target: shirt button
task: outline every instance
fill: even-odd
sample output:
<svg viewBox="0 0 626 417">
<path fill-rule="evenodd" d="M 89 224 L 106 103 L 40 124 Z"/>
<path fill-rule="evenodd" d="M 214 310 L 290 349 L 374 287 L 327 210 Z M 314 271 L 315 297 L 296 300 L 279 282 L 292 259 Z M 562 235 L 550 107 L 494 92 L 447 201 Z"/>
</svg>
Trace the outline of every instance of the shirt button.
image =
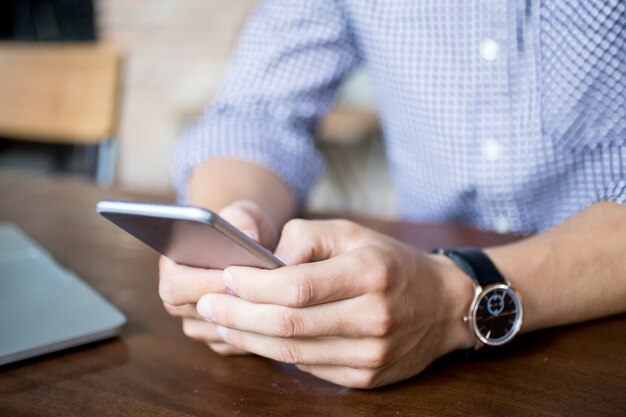
<svg viewBox="0 0 626 417">
<path fill-rule="evenodd" d="M 486 139 L 488 140 L 483 141 L 481 147 L 481 151 L 484 158 L 489 161 L 496 161 L 501 157 L 502 153 L 502 148 L 500 144 L 495 140 L 491 139 Z"/>
<path fill-rule="evenodd" d="M 479 52 L 482 58 L 488 61 L 493 61 L 498 58 L 499 52 L 499 44 L 494 39 L 486 38 L 480 42 L 479 47 Z"/>
<path fill-rule="evenodd" d="M 502 216 L 497 216 L 499 217 L 496 217 L 493 224 L 494 228 L 494 230 L 498 233 L 508 233 L 510 230 L 510 225 L 509 221 L 506 217 Z"/>
</svg>

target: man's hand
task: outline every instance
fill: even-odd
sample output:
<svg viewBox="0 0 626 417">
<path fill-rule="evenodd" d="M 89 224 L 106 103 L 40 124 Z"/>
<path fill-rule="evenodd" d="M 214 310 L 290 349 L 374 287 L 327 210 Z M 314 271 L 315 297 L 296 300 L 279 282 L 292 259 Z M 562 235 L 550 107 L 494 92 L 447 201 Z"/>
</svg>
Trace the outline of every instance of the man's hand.
<svg viewBox="0 0 626 417">
<path fill-rule="evenodd" d="M 205 336 L 215 340 L 218 336 L 229 345 L 273 359 L 295 364 L 302 370 L 334 383 L 352 387 L 371 388 L 408 378 L 420 372 L 437 357 L 458 348 L 472 346 L 473 338 L 462 319 L 473 293 L 472 281 L 445 258 L 424 254 L 395 240 L 347 221 L 317 221 L 291 220 L 284 228 L 276 254 L 290 265 L 276 270 L 264 270 L 242 267 L 228 267 L 222 274 L 223 281 L 219 284 L 215 275 L 210 278 L 221 291 L 210 291 L 197 304 L 198 313 L 219 326 L 204 328 Z"/>
<path fill-rule="evenodd" d="M 217 293 L 224 294 L 228 291 L 223 284 L 222 271 L 195 268 L 177 264 L 162 255 L 159 262 L 160 272 L 159 292 L 165 307 L 169 314 L 182 318 L 183 332 L 191 338 L 205 342 L 216 352 L 223 355 L 231 355 L 246 354 L 246 351 L 235 347 L 227 343 L 219 336 L 215 325 L 206 321 L 196 311 L 195 304 L 202 295 L 209 293 Z M 238 201 L 224 208 L 219 215 L 252 238 L 268 248 L 274 247 L 277 239 L 277 230 L 270 218 L 254 203 L 247 201 Z"/>
</svg>

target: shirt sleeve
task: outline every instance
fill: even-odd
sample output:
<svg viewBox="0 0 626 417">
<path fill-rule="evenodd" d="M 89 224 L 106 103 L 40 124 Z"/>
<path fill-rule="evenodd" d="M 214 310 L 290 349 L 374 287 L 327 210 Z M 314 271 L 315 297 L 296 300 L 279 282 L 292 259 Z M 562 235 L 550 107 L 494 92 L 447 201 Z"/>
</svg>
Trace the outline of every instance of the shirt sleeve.
<svg viewBox="0 0 626 417">
<path fill-rule="evenodd" d="M 213 103 L 205 112 L 200 121 L 185 134 L 175 147 L 173 157 L 174 180 L 179 201 L 185 202 L 187 180 L 194 168 L 207 160 L 220 157 L 240 159 L 255 163 L 275 173 L 291 188 L 300 204 L 304 202 L 309 190 L 323 170 L 323 161 L 314 144 L 314 132 L 319 118 L 331 106 L 338 83 L 360 60 L 347 20 L 341 7 L 333 0 L 266 0 L 260 2 L 249 18 Z"/>
<path fill-rule="evenodd" d="M 603 194 L 597 200 L 604 201 L 611 201 L 622 204 L 626 205 L 626 179 L 622 178 L 612 182 L 603 190 Z"/>
</svg>

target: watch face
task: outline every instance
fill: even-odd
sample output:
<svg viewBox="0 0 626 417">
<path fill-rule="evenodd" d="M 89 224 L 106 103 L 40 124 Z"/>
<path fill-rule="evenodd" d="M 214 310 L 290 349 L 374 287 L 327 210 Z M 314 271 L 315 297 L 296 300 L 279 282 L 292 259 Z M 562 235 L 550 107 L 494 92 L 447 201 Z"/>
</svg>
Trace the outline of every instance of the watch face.
<svg viewBox="0 0 626 417">
<path fill-rule="evenodd" d="M 489 345 L 500 345 L 510 340 L 519 330 L 521 326 L 522 316 L 522 309 L 518 294 L 511 287 L 504 285 L 495 285 L 486 288 L 479 296 L 474 306 L 473 317 L 475 332 L 481 341 Z"/>
</svg>

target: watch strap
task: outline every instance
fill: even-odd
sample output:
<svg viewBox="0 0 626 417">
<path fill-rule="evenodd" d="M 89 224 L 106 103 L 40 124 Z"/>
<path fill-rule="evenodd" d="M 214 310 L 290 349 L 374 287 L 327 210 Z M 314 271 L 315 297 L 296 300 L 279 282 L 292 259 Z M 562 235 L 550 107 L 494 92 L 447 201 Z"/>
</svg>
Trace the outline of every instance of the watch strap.
<svg viewBox="0 0 626 417">
<path fill-rule="evenodd" d="M 462 270 L 473 279 L 482 287 L 493 284 L 508 284 L 508 282 L 489 258 L 481 249 L 474 247 L 461 247 L 453 249 L 438 249 L 434 252 L 446 256 L 458 266 Z"/>
</svg>

